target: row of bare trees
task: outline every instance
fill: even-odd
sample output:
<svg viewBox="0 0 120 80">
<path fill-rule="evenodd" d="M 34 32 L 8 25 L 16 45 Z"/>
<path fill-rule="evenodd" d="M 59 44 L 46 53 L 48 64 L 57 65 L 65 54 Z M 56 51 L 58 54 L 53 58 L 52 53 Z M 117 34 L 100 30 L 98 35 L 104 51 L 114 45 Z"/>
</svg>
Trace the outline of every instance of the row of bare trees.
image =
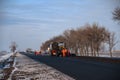
<svg viewBox="0 0 120 80">
<path fill-rule="evenodd" d="M 115 42 L 115 34 L 105 29 L 106 28 L 98 25 L 99 24 L 95 24 L 91 25 L 87 24 L 81 28 L 73 29 L 64 31 L 62 35 L 57 36 L 49 40 L 42 44 L 41 48 L 42 50 L 46 50 L 51 42 L 64 42 L 66 43 L 66 47 L 75 53 L 78 54 L 82 56 L 99 56 L 99 53 L 105 48 L 102 48 L 108 46 L 108 47 L 110 54 L 111 58 L 112 56 L 112 50 L 116 43 Z"/>
</svg>

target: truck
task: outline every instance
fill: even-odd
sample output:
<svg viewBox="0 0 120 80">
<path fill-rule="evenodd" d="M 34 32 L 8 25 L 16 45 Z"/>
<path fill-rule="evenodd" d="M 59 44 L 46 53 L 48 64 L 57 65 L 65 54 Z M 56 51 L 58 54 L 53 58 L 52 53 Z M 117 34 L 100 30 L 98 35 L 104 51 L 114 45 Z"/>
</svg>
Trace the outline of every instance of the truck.
<svg viewBox="0 0 120 80">
<path fill-rule="evenodd" d="M 49 46 L 50 55 L 53 56 L 61 56 L 65 57 L 70 55 L 70 53 L 68 49 L 67 50 L 66 46 L 64 42 L 51 42 Z"/>
</svg>

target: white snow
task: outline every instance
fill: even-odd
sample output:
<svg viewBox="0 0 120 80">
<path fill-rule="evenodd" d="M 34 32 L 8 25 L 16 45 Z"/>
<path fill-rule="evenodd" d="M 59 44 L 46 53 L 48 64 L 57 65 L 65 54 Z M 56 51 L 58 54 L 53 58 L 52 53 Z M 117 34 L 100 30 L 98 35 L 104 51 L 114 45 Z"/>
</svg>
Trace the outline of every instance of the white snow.
<svg viewBox="0 0 120 80">
<path fill-rule="evenodd" d="M 4 75 L 2 74 L 0 74 L 0 79 L 2 79 Z"/>
<path fill-rule="evenodd" d="M 7 53 L 7 54 L 0 56 L 0 62 L 6 60 L 7 59 L 12 55 L 14 54 L 12 53 Z"/>
<path fill-rule="evenodd" d="M 71 77 L 53 68 L 49 66 L 42 63 L 37 62 L 24 55 L 17 53 L 16 62 L 15 68 L 16 67 L 12 75 L 11 79 L 8 80 L 76 80 Z"/>
<path fill-rule="evenodd" d="M 12 59 L 9 59 L 11 55 L 12 57 L 13 53 L 7 53 L 3 55 L 0 55 L 0 63 L 1 63 L 8 59 L 10 60 L 7 61 L 11 61 Z M 7 65 L 3 66 L 3 68 L 0 68 L 0 79 L 2 79 L 4 75 L 3 73 L 3 69 L 8 68 L 10 68 L 10 64 L 5 64 Z M 2 64 L 0 64 L 0 65 L 1 65 Z"/>
</svg>

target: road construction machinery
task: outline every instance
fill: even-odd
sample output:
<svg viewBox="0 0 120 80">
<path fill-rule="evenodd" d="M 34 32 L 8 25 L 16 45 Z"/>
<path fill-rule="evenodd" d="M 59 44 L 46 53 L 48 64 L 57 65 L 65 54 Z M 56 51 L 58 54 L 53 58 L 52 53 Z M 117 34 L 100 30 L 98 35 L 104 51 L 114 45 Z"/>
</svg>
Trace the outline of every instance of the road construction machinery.
<svg viewBox="0 0 120 80">
<path fill-rule="evenodd" d="M 64 42 L 53 42 L 49 45 L 49 49 L 51 56 L 61 56 L 65 57 L 70 55 L 70 53 L 68 49 L 66 47 Z"/>
</svg>

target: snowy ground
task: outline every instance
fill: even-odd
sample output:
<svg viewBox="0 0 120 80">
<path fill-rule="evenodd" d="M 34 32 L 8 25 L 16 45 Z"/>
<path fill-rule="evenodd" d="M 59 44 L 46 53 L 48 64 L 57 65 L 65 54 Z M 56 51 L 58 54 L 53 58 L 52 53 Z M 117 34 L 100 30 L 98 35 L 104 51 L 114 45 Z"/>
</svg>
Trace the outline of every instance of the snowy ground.
<svg viewBox="0 0 120 80">
<path fill-rule="evenodd" d="M 8 52 L 4 53 L 1 54 L 1 51 L 0 53 L 0 80 L 3 79 L 4 75 L 5 77 L 4 71 L 5 69 L 10 67 L 10 63 L 7 63 L 11 61 L 11 59 L 8 59 L 14 54 L 12 53 L 6 53 Z"/>
<path fill-rule="evenodd" d="M 99 53 L 99 56 L 97 55 L 95 56 L 99 57 L 111 57 L 109 52 L 103 52 Z M 120 51 L 118 52 L 113 52 L 112 55 L 113 58 L 120 58 Z M 79 54 L 76 55 L 79 56 L 80 56 L 80 52 Z M 93 55 L 88 55 L 91 56 Z M 90 52 L 90 54 L 91 54 L 91 53 Z"/>
<path fill-rule="evenodd" d="M 112 55 L 113 58 L 120 58 L 120 52 L 113 52 Z M 102 53 L 101 52 L 100 57 L 110 57 L 110 53 L 108 52 L 104 53 Z"/>
<path fill-rule="evenodd" d="M 39 63 L 31 59 L 24 55 L 17 53 L 17 56 L 15 62 L 16 62 L 15 69 L 12 73 L 10 78 L 7 80 L 76 80 L 72 78 L 67 75 L 60 72 L 53 68 L 42 63 Z"/>
<path fill-rule="evenodd" d="M 8 54 L 1 55 L 0 58 L 0 62 L 6 60 L 7 59 L 12 55 L 14 54 L 12 53 L 6 53 Z"/>
</svg>

